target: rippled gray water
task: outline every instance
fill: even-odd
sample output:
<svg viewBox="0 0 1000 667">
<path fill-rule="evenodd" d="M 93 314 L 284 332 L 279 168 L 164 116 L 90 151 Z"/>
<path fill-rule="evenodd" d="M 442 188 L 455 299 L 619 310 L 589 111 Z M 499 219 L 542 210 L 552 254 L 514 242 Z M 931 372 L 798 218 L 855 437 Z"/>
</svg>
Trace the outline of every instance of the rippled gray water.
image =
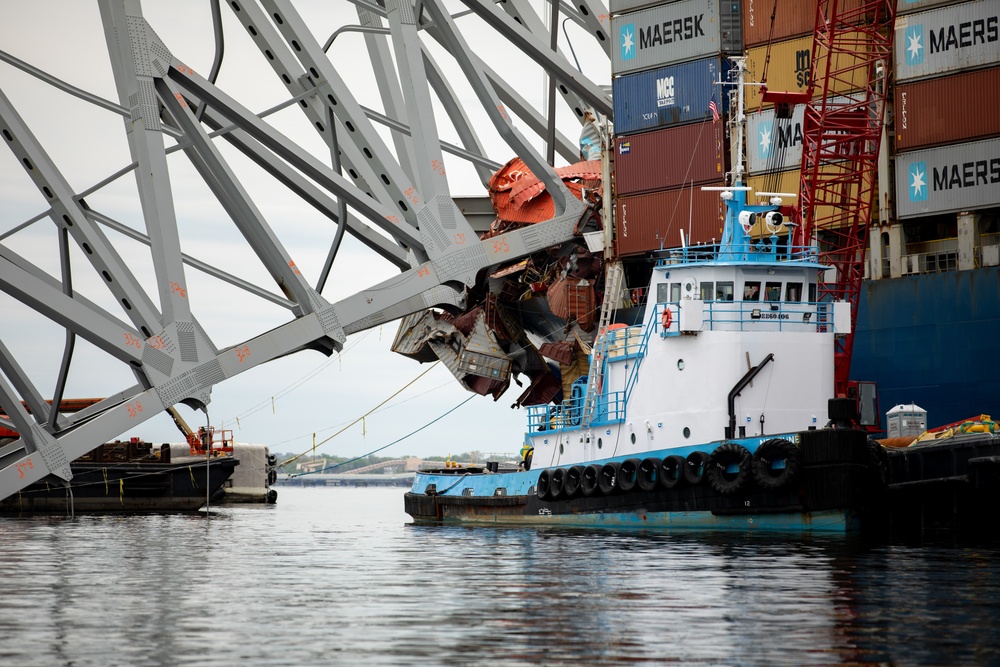
<svg viewBox="0 0 1000 667">
<path fill-rule="evenodd" d="M 1000 569 L 998 548 L 945 545 L 866 545 L 849 540 L 735 535 L 684 535 L 412 526 L 402 510 L 402 489 L 282 489 L 277 506 L 216 508 L 211 515 L 1 519 L 0 665 L 344 665 L 729 664 L 764 665 L 875 662 L 902 664 L 1000 664 Z"/>
</svg>

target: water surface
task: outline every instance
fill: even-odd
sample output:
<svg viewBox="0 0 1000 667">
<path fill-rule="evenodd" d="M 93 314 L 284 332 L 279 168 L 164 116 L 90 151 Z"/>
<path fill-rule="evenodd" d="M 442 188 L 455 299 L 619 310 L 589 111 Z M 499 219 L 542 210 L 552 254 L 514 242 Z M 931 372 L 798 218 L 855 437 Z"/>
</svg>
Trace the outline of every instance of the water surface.
<svg viewBox="0 0 1000 667">
<path fill-rule="evenodd" d="M 758 536 L 413 526 L 402 508 L 402 489 L 280 488 L 276 507 L 216 507 L 209 516 L 191 515 L 0 518 L 2 605 L 0 620 L 0 665 L 429 665 L 644 664 L 779 665 L 864 663 L 923 664 L 1000 664 L 1000 548 L 946 544 L 866 544 L 848 539 Z"/>
</svg>

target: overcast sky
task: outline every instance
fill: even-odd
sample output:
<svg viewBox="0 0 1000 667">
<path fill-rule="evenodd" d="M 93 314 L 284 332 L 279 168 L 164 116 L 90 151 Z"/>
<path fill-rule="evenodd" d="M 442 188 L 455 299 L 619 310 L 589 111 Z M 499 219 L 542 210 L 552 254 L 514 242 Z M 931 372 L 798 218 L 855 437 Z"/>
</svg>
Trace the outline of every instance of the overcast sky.
<svg viewBox="0 0 1000 667">
<path fill-rule="evenodd" d="M 298 452 L 327 437 L 382 402 L 428 368 L 388 350 L 398 323 L 349 336 L 344 352 L 329 358 L 307 351 L 259 367 L 215 386 L 209 412 L 212 425 L 235 429 L 239 441 L 266 443 L 278 452 Z M 58 91 L 0 61 L 0 85 L 77 193 L 131 162 L 120 117 Z M 117 103 L 97 2 L 79 0 L 0 1 L 0 49 L 74 85 Z M 276 292 L 271 282 L 209 191 L 180 152 L 168 158 L 183 251 Z M 509 409 L 522 389 L 514 385 L 498 402 L 478 396 L 425 430 L 380 454 L 437 455 L 473 450 L 514 453 L 520 448 L 526 413 Z M 322 446 L 319 453 L 361 455 L 396 440 L 456 407 L 469 396 L 440 364 L 369 418 Z M 333 225 L 228 147 L 220 145 L 257 205 L 310 283 L 315 284 L 333 234 Z M 233 344 L 289 320 L 286 311 L 188 268 L 186 273 L 193 312 L 219 347 Z M 2 293 L 0 335 L 46 397 L 51 395 L 63 347 L 63 331 Z M 286 100 L 284 89 L 223 2 L 227 54 L 217 83 L 255 112 Z M 207 0 L 143 3 L 145 17 L 175 56 L 198 72 L 208 74 L 213 54 L 212 30 Z M 331 303 L 397 273 L 396 269 L 347 237 L 323 294 Z M 5 148 L 0 151 L 0 234 L 46 210 L 45 203 L 17 160 Z M 79 340 L 66 396 L 104 396 L 135 382 L 128 369 Z M 543 108 L 543 80 L 528 60 L 487 29 L 472 31 L 479 54 L 512 77 L 520 92 Z M 329 55 L 362 104 L 381 110 L 360 35 L 347 33 L 338 38 Z M 91 207 L 137 229 L 145 230 L 131 173 L 86 199 Z M 55 227 L 47 218 L 3 242 L 58 276 Z M 350 3 L 316 0 L 296 4 L 321 43 L 342 24 L 357 22 Z M 295 107 L 268 119 L 279 130 L 327 161 L 328 152 Z M 74 288 L 124 319 L 77 249 L 73 252 Z M 108 231 L 117 248 L 155 300 L 148 249 Z M 573 45 L 592 81 L 610 83 L 609 63 L 572 24 Z M 485 195 L 466 163 L 445 155 L 453 195 Z M 126 434 L 158 442 L 179 441 L 179 434 L 167 416 L 158 416 Z M 470 91 L 456 77 L 450 82 L 458 89 L 478 130 L 490 125 Z M 514 156 L 492 133 L 483 133 L 490 158 L 501 163 Z M 579 130 L 567 111 L 560 111 L 560 130 L 575 140 Z M 179 406 L 191 426 L 205 424 L 204 414 Z M 442 139 L 459 143 L 453 130 L 444 129 Z"/>
</svg>

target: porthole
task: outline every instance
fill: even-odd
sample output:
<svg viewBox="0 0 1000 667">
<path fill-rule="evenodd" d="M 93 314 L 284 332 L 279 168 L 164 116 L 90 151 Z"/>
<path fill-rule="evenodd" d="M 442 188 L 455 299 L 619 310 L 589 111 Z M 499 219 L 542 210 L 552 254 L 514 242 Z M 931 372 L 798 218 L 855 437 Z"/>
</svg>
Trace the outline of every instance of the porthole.
<svg viewBox="0 0 1000 667">
<path fill-rule="evenodd" d="M 634 432 L 632 432 L 630 437 L 631 443 L 634 444 L 636 443 L 636 436 Z"/>
<path fill-rule="evenodd" d="M 564 444 L 562 443 L 560 443 L 559 448 L 559 452 L 561 456 L 564 452 Z"/>
<path fill-rule="evenodd" d="M 683 371 L 685 367 L 685 363 L 683 359 L 679 359 L 677 363 L 677 367 L 679 371 Z"/>
<path fill-rule="evenodd" d="M 602 447 L 602 439 L 598 437 L 597 444 L 598 449 L 601 449 Z"/>
<path fill-rule="evenodd" d="M 690 430 L 688 427 L 684 427 L 683 432 L 684 439 L 685 438 L 689 438 L 690 436 Z"/>
</svg>

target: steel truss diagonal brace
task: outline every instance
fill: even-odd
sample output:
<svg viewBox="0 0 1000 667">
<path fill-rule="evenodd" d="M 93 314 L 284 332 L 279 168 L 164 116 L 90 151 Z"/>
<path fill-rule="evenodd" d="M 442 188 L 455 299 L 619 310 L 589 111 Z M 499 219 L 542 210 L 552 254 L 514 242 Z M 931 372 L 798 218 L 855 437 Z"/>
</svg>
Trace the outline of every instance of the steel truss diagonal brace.
<svg viewBox="0 0 1000 667">
<path fill-rule="evenodd" d="M 234 123 L 256 140 L 287 162 L 320 184 L 346 199 L 355 210 L 406 244 L 420 245 L 419 240 L 408 227 L 393 223 L 398 219 L 394 210 L 387 209 L 371 198 L 357 190 L 355 186 L 310 154 L 294 144 L 220 90 L 192 71 L 171 67 L 168 77 L 176 83 L 187 93 L 206 102 L 229 121 Z"/>
<path fill-rule="evenodd" d="M 297 171 L 291 169 L 285 163 L 242 130 L 233 130 L 224 134 L 225 139 L 238 150 L 252 160 L 272 176 L 330 219 L 338 220 L 338 203 L 325 192 Z M 349 212 L 347 217 L 348 231 L 362 243 L 402 270 L 409 269 L 412 265 L 408 260 L 406 249 L 393 243 L 384 236 L 376 232 Z M 211 107 L 207 107 L 203 119 L 212 127 L 219 128 L 227 121 L 219 114 Z M 413 243 L 417 238 L 410 235 L 409 228 L 403 228 L 407 230 L 405 239 Z M 397 224 L 392 230 L 400 229 Z M 388 227 L 390 223 L 383 221 Z"/>
<path fill-rule="evenodd" d="M 303 279 L 295 264 L 271 230 L 245 190 L 230 170 L 203 128 L 178 92 L 165 80 L 157 79 L 157 87 L 161 100 L 186 134 L 191 145 L 184 149 L 248 243 L 285 295 L 298 305 L 298 314 L 303 314 L 312 310 L 310 299 L 311 288 Z"/>
<path fill-rule="evenodd" d="M 293 54 L 295 48 L 301 49 L 306 40 L 314 40 L 308 32 L 300 38 L 292 37 L 287 44 L 281 35 L 273 26 L 267 12 L 251 0 L 244 2 L 237 1 L 229 3 L 237 19 L 241 21 L 275 74 L 293 97 L 297 97 L 306 92 L 311 94 L 301 99 L 300 108 L 326 143 L 332 147 L 334 130 L 339 137 L 353 134 L 338 117 L 338 128 L 331 127 L 328 118 L 332 109 L 331 96 L 340 107 L 340 97 L 316 89 L 315 79 L 296 58 Z M 383 206 L 393 210 L 403 194 L 380 178 L 369 158 L 354 141 L 337 141 L 343 165 L 362 191 L 372 193 Z M 412 226 L 416 227 L 416 213 L 411 210 L 395 212 Z M 349 128 L 357 129 L 357 123 L 346 118 Z"/>
<path fill-rule="evenodd" d="M 470 58 L 463 56 L 471 51 L 444 7 L 435 0 L 427 0 L 424 6 L 436 25 L 441 41 L 455 57 L 483 105 L 497 130 L 511 148 L 522 158 L 529 168 L 545 185 L 554 203 L 555 217 L 560 217 L 566 212 L 570 199 L 575 199 L 564 185 L 561 180 L 514 127 L 512 122 L 483 73 Z"/>
<path fill-rule="evenodd" d="M 187 290 L 160 117 L 160 111 L 154 90 L 154 80 L 162 75 L 171 58 L 170 53 L 142 16 L 139 0 L 100 0 L 100 6 L 110 58 L 121 103 L 130 108 L 131 118 L 125 121 L 127 137 L 132 157 L 138 165 L 134 173 L 147 232 L 151 240 L 151 253 L 165 326 L 176 321 L 191 322 L 190 301 L 186 298 Z"/>
<path fill-rule="evenodd" d="M 80 299 L 68 296 L 57 286 L 25 270 L 21 260 L 3 248 L 0 252 L 0 289 L 67 329 L 72 331 L 119 360 L 137 367 L 142 359 L 137 348 L 143 338 L 139 332 L 125 327 L 102 311 Z"/>
<path fill-rule="evenodd" d="M 540 64 L 549 74 L 579 95 L 599 113 L 613 118 L 613 107 L 602 90 L 580 74 L 563 58 L 522 28 L 519 24 L 497 7 L 494 3 L 483 0 L 463 0 L 464 4 L 485 21 Z"/>
<path fill-rule="evenodd" d="M 160 315 L 139 285 L 124 261 L 98 227 L 88 219 L 82 206 L 76 199 L 73 191 L 1 90 L 0 91 L 0 132 L 8 145 L 52 207 L 52 216 L 59 227 L 68 231 L 98 274 L 104 277 L 104 283 L 124 309 L 134 326 L 147 336 L 160 329 Z"/>
<path fill-rule="evenodd" d="M 347 85 L 332 64 L 312 34 L 305 22 L 288 0 L 261 0 L 286 42 L 296 42 L 301 49 L 294 53 L 309 74 L 319 93 L 320 99 L 328 102 L 327 107 L 342 121 L 351 124 L 346 140 L 354 142 L 371 154 L 370 160 L 377 173 L 386 177 L 390 191 L 396 196 L 400 211 L 407 216 L 410 209 L 416 214 L 424 204 L 422 194 L 415 190 L 414 185 L 396 161 Z M 331 100 L 336 100 L 336 105 L 332 104 Z"/>
</svg>

